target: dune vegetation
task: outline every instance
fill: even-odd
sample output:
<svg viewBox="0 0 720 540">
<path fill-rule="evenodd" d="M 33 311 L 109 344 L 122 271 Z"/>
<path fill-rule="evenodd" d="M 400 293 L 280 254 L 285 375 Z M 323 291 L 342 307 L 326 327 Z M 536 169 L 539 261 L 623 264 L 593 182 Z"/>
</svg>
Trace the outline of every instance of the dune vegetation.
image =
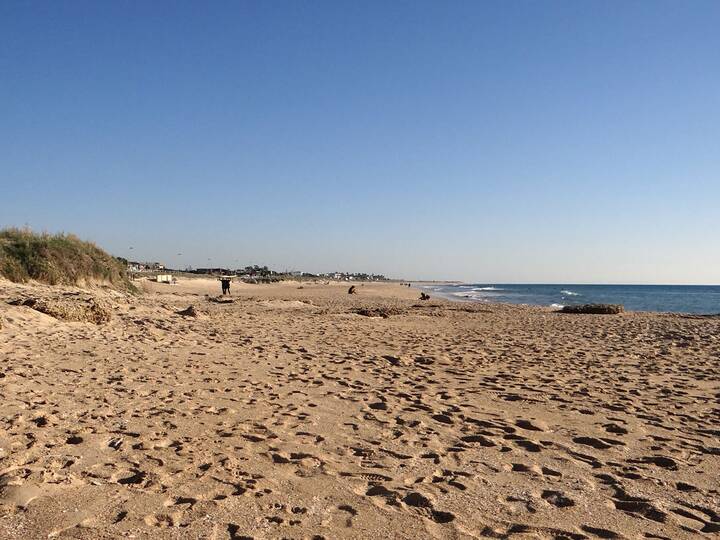
<svg viewBox="0 0 720 540">
<path fill-rule="evenodd" d="M 83 285 L 98 284 L 126 290 L 135 290 L 127 275 L 126 261 L 112 256 L 91 242 L 84 241 L 71 234 L 58 234 L 36 233 L 26 229 L 9 228 L 0 230 L 0 275 L 14 282 L 25 282 L 33 280 L 53 285 Z"/>
</svg>

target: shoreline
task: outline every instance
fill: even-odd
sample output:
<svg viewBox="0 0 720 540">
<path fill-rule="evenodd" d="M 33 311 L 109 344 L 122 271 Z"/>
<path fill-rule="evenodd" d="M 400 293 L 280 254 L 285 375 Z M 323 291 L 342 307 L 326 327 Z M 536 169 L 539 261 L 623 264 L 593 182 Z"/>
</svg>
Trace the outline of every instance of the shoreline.
<svg viewBox="0 0 720 540">
<path fill-rule="evenodd" d="M 560 303 L 562 301 L 548 303 L 514 302 L 503 299 L 494 300 L 490 295 L 483 298 L 472 298 L 472 289 L 461 295 L 465 291 L 440 291 L 432 289 L 432 284 L 428 282 L 411 282 L 413 288 L 419 291 L 427 292 L 434 296 L 453 302 L 460 302 L 475 303 L 483 305 L 507 305 L 533 307 L 538 307 L 556 311 L 567 305 L 574 305 L 586 303 L 615 303 L 623 305 L 627 313 L 641 313 L 675 315 L 701 316 L 708 317 L 720 317 L 720 305 L 717 311 L 697 311 L 675 310 L 645 309 L 632 309 L 627 306 L 628 299 L 621 297 L 594 301 L 592 300 L 584 301 L 579 299 L 584 297 L 575 293 L 569 298 L 575 301 Z M 562 288 L 566 289 L 588 287 L 596 288 L 605 287 L 609 288 L 628 287 L 656 287 L 660 289 L 666 289 L 670 287 L 697 287 L 719 289 L 715 294 L 720 294 L 720 287 L 712 286 L 689 285 L 677 286 L 647 285 L 595 285 L 559 284 L 546 285 L 524 284 L 497 284 L 490 286 L 484 286 L 482 290 L 506 291 L 501 287 L 513 287 L 522 288 L 543 287 Z M 477 284 L 463 283 L 457 285 L 470 287 Z"/>
</svg>

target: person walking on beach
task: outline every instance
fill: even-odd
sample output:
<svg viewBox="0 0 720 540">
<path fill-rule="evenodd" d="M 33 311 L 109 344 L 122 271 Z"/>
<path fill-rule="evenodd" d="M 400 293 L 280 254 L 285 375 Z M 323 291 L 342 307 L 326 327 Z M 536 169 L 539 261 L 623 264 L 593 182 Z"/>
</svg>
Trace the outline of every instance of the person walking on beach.
<svg viewBox="0 0 720 540">
<path fill-rule="evenodd" d="M 229 296 L 230 292 L 230 288 L 231 278 L 226 276 L 225 276 L 220 277 L 220 278 L 222 290 L 222 295 L 228 294 Z"/>
</svg>

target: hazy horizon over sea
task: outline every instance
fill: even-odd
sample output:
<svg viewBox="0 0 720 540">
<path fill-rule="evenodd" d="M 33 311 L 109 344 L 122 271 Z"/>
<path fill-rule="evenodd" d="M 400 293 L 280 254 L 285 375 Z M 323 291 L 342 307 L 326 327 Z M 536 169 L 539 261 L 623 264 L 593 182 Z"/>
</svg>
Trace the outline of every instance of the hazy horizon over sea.
<svg viewBox="0 0 720 540">
<path fill-rule="evenodd" d="M 507 284 L 473 283 L 441 284 L 418 284 L 420 288 L 451 300 L 534 305 L 559 308 L 566 305 L 593 303 L 602 303 L 623 304 L 627 310 L 703 314 L 720 314 L 720 285 L 612 285 L 550 284 Z"/>
</svg>

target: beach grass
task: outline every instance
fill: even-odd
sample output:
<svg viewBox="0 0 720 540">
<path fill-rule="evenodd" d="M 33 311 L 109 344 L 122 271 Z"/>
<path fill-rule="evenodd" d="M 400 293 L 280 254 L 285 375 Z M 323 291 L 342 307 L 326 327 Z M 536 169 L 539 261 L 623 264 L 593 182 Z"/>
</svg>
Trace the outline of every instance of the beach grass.
<svg viewBox="0 0 720 540">
<path fill-rule="evenodd" d="M 33 280 L 53 285 L 77 285 L 102 284 L 125 290 L 135 290 L 127 275 L 126 261 L 112 256 L 91 242 L 85 241 L 71 234 L 60 234 L 37 233 L 27 229 L 7 228 L 0 231 L 0 275 L 14 282 L 25 282 Z"/>
</svg>

